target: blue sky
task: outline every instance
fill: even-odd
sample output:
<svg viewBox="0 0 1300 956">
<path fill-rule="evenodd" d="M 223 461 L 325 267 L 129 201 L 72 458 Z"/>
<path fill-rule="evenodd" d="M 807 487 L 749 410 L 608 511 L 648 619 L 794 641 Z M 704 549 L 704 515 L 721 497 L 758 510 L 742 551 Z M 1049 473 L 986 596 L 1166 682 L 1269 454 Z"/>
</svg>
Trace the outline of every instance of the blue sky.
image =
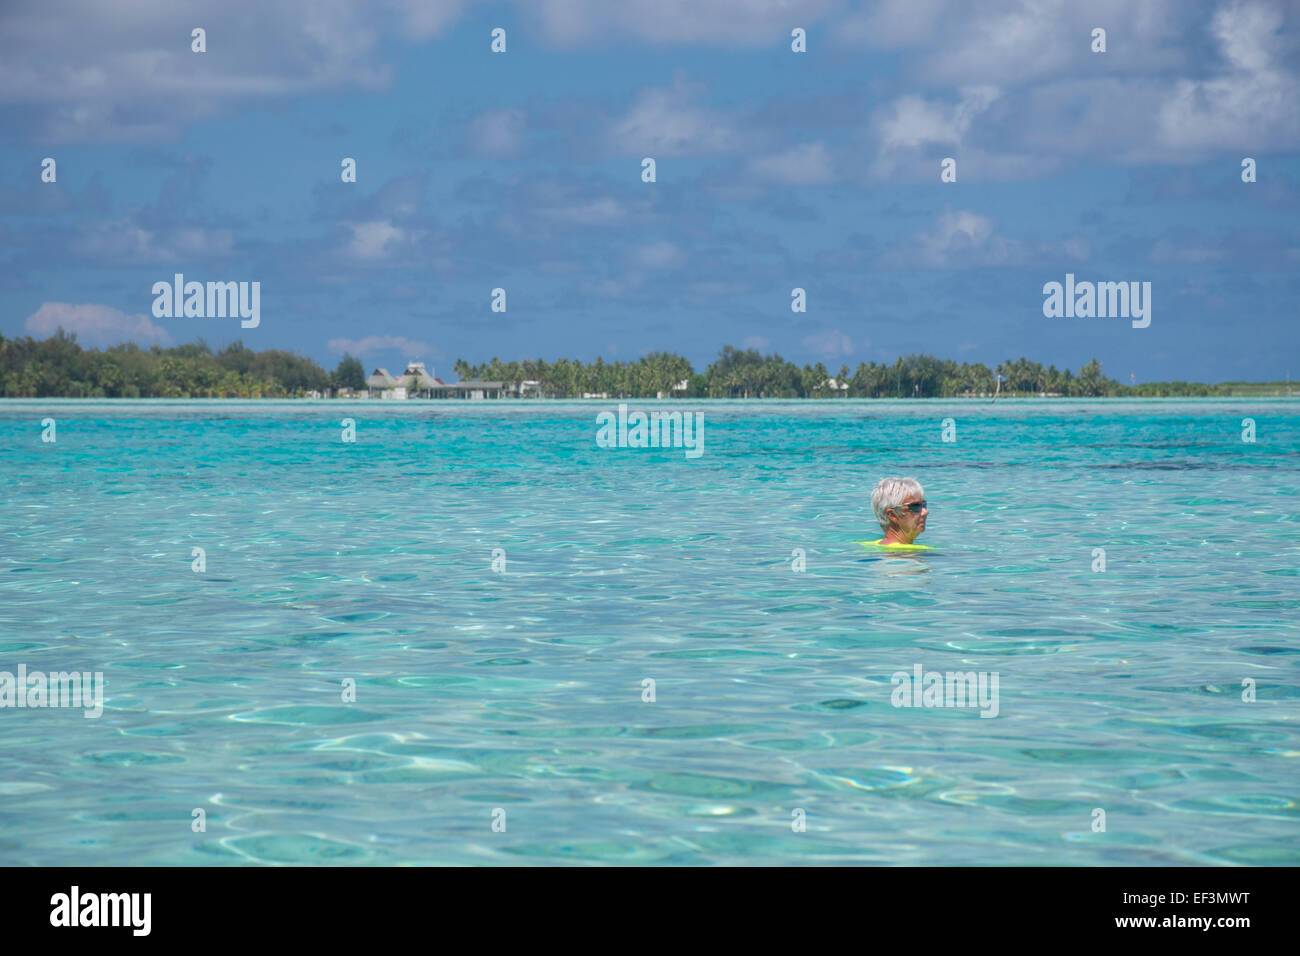
<svg viewBox="0 0 1300 956">
<path fill-rule="evenodd" d="M 916 352 L 992 364 L 1018 355 L 1076 369 L 1094 355 L 1120 381 L 1300 379 L 1300 5 L 1287 2 L 841 2 L 837 0 L 582 0 L 220 3 L 46 3 L 0 13 L 0 332 L 45 337 L 61 323 L 87 345 L 205 340 L 298 350 L 332 369 L 346 349 L 372 368 L 422 359 L 448 380 L 455 358 L 632 359 L 656 348 L 685 354 L 701 371 L 725 342 L 836 368 Z M 261 326 L 242 330 L 237 319 L 153 317 L 151 286 L 179 271 L 189 280 L 261 282 Z M 1151 282 L 1152 324 L 1139 330 L 1122 318 L 1044 318 L 1044 283 L 1077 280 Z M 40 182 L 42 158 L 57 160 L 57 183 Z M 340 181 L 342 158 L 357 159 L 357 183 Z M 792 28 L 806 29 L 808 53 L 791 52 Z M 957 182 L 939 181 L 944 157 L 957 160 Z M 807 312 L 790 311 L 792 288 L 807 290 Z M 506 29 L 506 53 L 490 52 L 492 28 Z M 192 28 L 205 28 L 207 53 L 190 51 Z M 641 182 L 642 157 L 656 159 L 657 182 Z M 1257 161 L 1257 182 L 1241 182 L 1242 157 Z M 494 287 L 507 290 L 507 312 L 489 310 Z M 1106 29 L 1106 53 L 1091 52 L 1093 28 Z"/>
</svg>

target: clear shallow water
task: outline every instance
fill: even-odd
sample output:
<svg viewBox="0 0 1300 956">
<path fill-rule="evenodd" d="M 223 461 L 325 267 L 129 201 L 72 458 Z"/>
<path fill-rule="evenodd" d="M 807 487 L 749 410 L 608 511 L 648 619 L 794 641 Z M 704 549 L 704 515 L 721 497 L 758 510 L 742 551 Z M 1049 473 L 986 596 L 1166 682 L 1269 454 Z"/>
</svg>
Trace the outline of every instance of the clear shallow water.
<svg viewBox="0 0 1300 956">
<path fill-rule="evenodd" d="M 73 709 L 0 710 L 0 864 L 472 864 L 476 863 L 1283 864 L 1300 864 L 1300 707 L 1300 401 L 1254 399 L 1138 402 L 685 402 L 671 406 L 705 413 L 705 455 L 688 462 L 681 450 L 599 450 L 594 416 L 618 403 L 0 402 L 0 670 L 102 670 L 107 681 L 105 712 L 96 721 Z M 878 536 L 866 497 L 879 476 L 917 475 L 930 501 L 929 552 L 895 556 L 864 552 L 852 542 Z M 923 669 L 998 672 L 999 710 L 891 707 L 892 673 Z M 57 444 L 39 441 L 44 416 L 58 419 Z M 341 443 L 339 420 L 356 418 L 357 443 Z M 1256 419 L 1257 443 L 1241 442 L 1241 418 Z M 193 546 L 206 548 L 207 572 L 191 571 Z M 956 419 L 957 442 L 939 441 L 944 417 Z M 207 832 L 191 831 L 192 809 L 206 810 Z M 1093 808 L 1107 811 L 1107 832 L 1092 832 Z M 343 679 L 356 680 L 357 702 L 341 702 Z M 1258 700 L 1240 700 L 1245 677 L 1256 679 Z M 807 832 L 791 832 L 793 809 L 806 811 Z M 491 571 L 492 549 L 505 549 L 505 574 Z M 496 807 L 507 810 L 506 833 L 490 828 Z M 656 701 L 642 702 L 642 679 L 656 680 Z M 1092 572 L 1095 547 L 1106 548 L 1106 571 Z M 791 571 L 793 549 L 805 550 L 806 572 Z"/>
</svg>

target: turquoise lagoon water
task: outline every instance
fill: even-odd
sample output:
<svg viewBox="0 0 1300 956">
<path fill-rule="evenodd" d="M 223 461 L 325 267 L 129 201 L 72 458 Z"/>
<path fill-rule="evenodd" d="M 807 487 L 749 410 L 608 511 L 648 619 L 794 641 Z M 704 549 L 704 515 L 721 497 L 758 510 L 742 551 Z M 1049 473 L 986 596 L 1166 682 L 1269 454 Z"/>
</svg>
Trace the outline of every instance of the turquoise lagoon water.
<svg viewBox="0 0 1300 956">
<path fill-rule="evenodd" d="M 101 670 L 107 682 L 103 717 L 87 720 L 78 709 L 0 710 L 0 862 L 7 864 L 1299 864 L 1300 402 L 1262 399 L 1181 401 L 678 403 L 705 416 L 705 454 L 692 462 L 679 450 L 598 449 L 594 416 L 618 403 L 140 402 L 0 402 L 0 670 Z M 876 537 L 867 494 L 881 475 L 917 475 L 932 507 L 925 554 L 870 554 L 852 542 Z M 892 707 L 891 675 L 915 667 L 999 674 L 999 710 Z M 57 419 L 57 442 L 41 442 L 43 417 Z M 342 418 L 356 419 L 356 443 L 341 442 Z M 1242 442 L 1242 418 L 1256 420 L 1257 442 Z M 192 547 L 206 549 L 206 572 L 192 571 Z M 956 442 L 940 441 L 945 417 L 955 419 Z M 1256 701 L 1242 701 L 1244 678 L 1256 681 Z M 341 700 L 346 678 L 356 680 L 356 702 Z"/>
</svg>

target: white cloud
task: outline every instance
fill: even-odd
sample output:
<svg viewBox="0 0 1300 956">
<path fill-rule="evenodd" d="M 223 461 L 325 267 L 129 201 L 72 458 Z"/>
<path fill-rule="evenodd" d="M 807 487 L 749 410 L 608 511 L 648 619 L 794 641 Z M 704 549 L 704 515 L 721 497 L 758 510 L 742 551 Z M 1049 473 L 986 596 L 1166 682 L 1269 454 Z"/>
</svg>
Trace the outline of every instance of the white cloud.
<svg viewBox="0 0 1300 956">
<path fill-rule="evenodd" d="M 1038 263 L 1083 262 L 1091 256 L 1091 248 L 1087 241 L 1076 237 L 1055 241 L 1020 240 L 999 236 L 994 220 L 970 210 L 948 210 L 940 215 L 933 230 L 916 234 L 911 244 L 887 253 L 881 263 L 889 268 L 959 268 L 1033 265 Z"/>
<path fill-rule="evenodd" d="M 1300 17 L 1293 0 L 1143 0 L 1090 0 L 1086 5 L 1062 0 L 884 0 L 861 8 L 845 0 L 514 0 L 523 30 L 540 42 L 588 48 L 606 41 L 654 47 L 754 47 L 799 62 L 787 47 L 792 24 L 809 29 L 810 61 L 832 46 L 888 51 L 897 61 L 896 75 L 874 81 L 891 102 L 875 119 L 873 176 L 905 178 L 923 153 L 928 167 L 936 148 L 951 149 L 965 175 L 984 180 L 1051 174 L 1086 157 L 1121 163 L 1197 161 L 1212 153 L 1295 149 L 1300 143 L 1300 74 L 1296 30 Z M 396 73 L 388 58 L 395 44 L 445 36 L 480 0 L 377 0 L 373 3 L 198 0 L 192 5 L 86 0 L 8 6 L 0 36 L 0 117 L 13 137 L 53 145 L 68 142 L 146 142 L 181 139 L 189 125 L 240 108 L 340 90 L 388 90 Z M 601 132 L 619 155 L 718 156 L 769 141 L 741 115 L 703 106 L 699 89 L 679 84 L 645 90 Z M 776 154 L 753 160 L 753 170 L 779 182 L 825 181 L 831 170 L 847 171 L 850 161 L 833 139 L 827 154 Z M 471 125 L 469 147 L 482 156 L 517 156 L 525 147 L 527 124 L 516 108 L 482 115 Z M 191 53 L 188 33 L 195 23 L 209 23 L 208 54 Z M 1096 55 L 1089 50 L 1091 28 L 1101 23 L 1108 27 L 1108 51 Z"/>
<path fill-rule="evenodd" d="M 960 252 L 993 246 L 1003 250 L 1006 246 L 1006 241 L 994 235 L 994 225 L 991 219 L 970 211 L 948 211 L 941 216 L 934 232 L 920 235 L 922 251 L 927 257 L 934 257 L 954 251 Z"/>
<path fill-rule="evenodd" d="M 761 351 L 766 349 L 771 345 L 770 340 L 762 336 L 754 336 L 745 337 L 741 343 L 741 347 L 747 350 L 751 349 Z"/>
<path fill-rule="evenodd" d="M 698 304 L 714 304 L 751 293 L 753 289 L 745 280 L 737 278 L 730 279 L 713 279 L 696 281 L 689 284 L 686 289 L 686 293 L 692 302 Z"/>
<path fill-rule="evenodd" d="M 815 333 L 803 338 L 802 343 L 806 350 L 824 359 L 832 359 L 853 354 L 853 344 L 850 338 L 839 330 L 835 329 Z"/>
<path fill-rule="evenodd" d="M 400 352 L 417 360 L 422 356 L 435 356 L 439 354 L 430 344 L 412 340 L 402 336 L 382 335 L 373 335 L 360 339 L 338 338 L 331 339 L 327 344 L 330 351 L 339 354 L 349 353 L 359 357 L 380 352 Z"/>
<path fill-rule="evenodd" d="M 152 142 L 181 140 L 189 124 L 277 98 L 337 91 L 389 89 L 396 72 L 389 59 L 391 37 L 406 45 L 445 35 L 475 7 L 488 7 L 486 0 L 259 0 L 255 3 L 203 0 L 180 4 L 151 0 L 83 0 L 49 3 L 7 4 L 0 39 L 0 104 L 25 104 L 39 109 L 14 111 L 30 138 L 45 144 L 72 142 Z M 626 38 L 655 45 L 763 46 L 788 44 L 793 8 L 787 0 L 515 0 L 514 9 L 525 19 L 518 31 L 546 43 L 591 45 L 602 40 Z M 843 0 L 805 0 L 798 6 L 799 22 L 810 30 Z M 198 24 L 207 29 L 207 53 L 192 53 L 190 31 Z"/>
<path fill-rule="evenodd" d="M 527 0 L 518 6 L 539 20 L 545 39 L 556 45 L 573 46 L 630 37 L 656 45 L 768 46 L 789 48 L 791 28 L 799 25 L 811 31 L 827 12 L 841 5 L 841 0 L 713 0 L 531 0 Z"/>
<path fill-rule="evenodd" d="M 975 118 L 999 97 L 999 89 L 989 86 L 962 88 L 960 100 L 952 105 L 930 101 L 915 95 L 904 96 L 895 101 L 879 120 L 881 143 L 883 149 L 909 149 L 930 144 L 961 144 Z"/>
<path fill-rule="evenodd" d="M 584 294 L 590 294 L 604 298 L 617 299 L 625 298 L 633 295 L 642 287 L 645 277 L 643 273 L 637 272 L 630 272 L 619 278 L 608 278 L 596 281 L 583 283 L 580 288 Z"/>
<path fill-rule="evenodd" d="M 646 268 L 668 268 L 679 264 L 683 258 L 681 251 L 672 243 L 665 241 L 660 241 L 651 244 L 637 247 L 631 252 L 631 259 L 637 264 Z"/>
<path fill-rule="evenodd" d="M 959 161 L 959 181 L 1026 178 L 1054 174 L 1088 156 L 1116 163 L 1195 162 L 1228 150 L 1249 156 L 1249 150 L 1293 149 L 1300 144 L 1300 78 L 1295 5 L 1269 0 L 1192 4 L 1183 0 L 1091 0 L 1086 4 L 1039 0 L 1010 4 L 997 0 L 883 0 L 864 13 L 835 18 L 832 42 L 897 52 L 910 87 L 950 87 L 961 93 L 956 105 L 940 94 L 906 94 L 876 115 L 873 126 L 878 154 L 870 172 L 878 179 L 929 178 L 940 147 Z M 1107 52 L 1091 52 L 1091 29 L 1100 24 L 1108 29 Z M 1205 51 L 1206 40 L 1221 56 Z"/>
<path fill-rule="evenodd" d="M 459 18 L 468 4 L 468 0 L 390 0 L 391 6 L 401 15 L 406 34 L 414 40 L 423 40 L 442 33 L 444 29 Z"/>
<path fill-rule="evenodd" d="M 1226 258 L 1224 250 L 1202 242 L 1179 243 L 1166 238 L 1161 238 L 1153 246 L 1149 256 L 1151 262 L 1159 264 L 1181 263 L 1194 265 L 1219 261 Z"/>
<path fill-rule="evenodd" d="M 1278 32 L 1284 23 L 1280 10 L 1261 3 L 1235 3 L 1217 11 L 1211 30 L 1232 70 L 1204 81 L 1180 80 L 1160 108 L 1157 124 L 1159 142 L 1168 148 L 1204 150 L 1234 146 L 1242 151 L 1277 146 L 1293 146 L 1300 135 L 1300 81 L 1293 58 L 1290 72 L 1281 67 L 1286 54 Z"/>
<path fill-rule="evenodd" d="M 582 225 L 605 225 L 617 222 L 624 218 L 627 210 L 617 201 L 607 196 L 580 202 L 564 202 L 541 206 L 538 213 L 545 218 Z"/>
<path fill-rule="evenodd" d="M 1235 68 L 1250 73 L 1266 72 L 1275 66 L 1277 39 L 1276 34 L 1283 22 L 1280 10 L 1262 3 L 1235 2 L 1218 10 L 1213 20 L 1212 31 L 1219 40 L 1225 55 Z"/>
<path fill-rule="evenodd" d="M 169 344 L 172 339 L 166 329 L 153 323 L 150 317 L 144 314 L 129 315 L 117 309 L 105 305 L 46 302 L 34 313 L 26 319 L 25 328 L 32 336 L 45 337 L 55 334 L 60 325 L 66 332 L 76 332 L 80 344 L 84 346 L 109 346 L 129 341 L 144 345 L 153 344 Z"/>
<path fill-rule="evenodd" d="M 878 142 L 878 153 L 871 172 L 878 178 L 895 180 L 901 175 L 938 181 L 938 161 L 946 153 L 958 160 L 958 179 L 964 174 L 985 175 L 1009 164 L 1004 157 L 992 159 L 977 150 L 963 149 L 974 121 L 998 99 L 1000 91 L 991 85 L 961 88 L 956 102 L 944 102 L 913 94 L 902 96 L 877 113 L 873 123 Z M 935 147 L 942 148 L 937 156 Z"/>
<path fill-rule="evenodd" d="M 229 229 L 207 229 L 199 227 L 173 227 L 161 229 L 146 229 L 129 220 L 118 220 L 91 225 L 71 243 L 73 252 L 104 262 L 124 262 L 136 264 L 188 262 L 199 260 L 227 257 L 235 250 L 234 234 Z"/>
<path fill-rule="evenodd" d="M 471 122 L 469 130 L 469 144 L 472 151 L 479 155 L 491 158 L 507 158 L 517 155 L 522 148 L 526 125 L 524 112 L 517 109 L 505 109 L 481 114 Z"/>
<path fill-rule="evenodd" d="M 603 183 L 578 178 L 555 180 L 525 180 L 513 184 L 502 193 L 494 221 L 497 228 L 510 236 L 536 243 L 546 244 L 558 234 L 576 227 L 605 227 L 621 224 L 638 208 L 644 210 L 648 200 L 624 200 L 601 194 L 607 190 Z"/>
<path fill-rule="evenodd" d="M 183 136 L 188 123 L 223 114 L 229 107 L 281 97 L 342 89 L 386 89 L 394 72 L 383 58 L 385 32 L 420 41 L 442 31 L 466 5 L 460 0 L 377 0 L 372 4 L 275 0 L 233 4 L 225 0 L 199 0 L 186 4 L 81 0 L 76 3 L 41 3 L 6 9 L 0 39 L 0 104 L 26 104 L 40 107 L 17 115 L 34 117 L 33 138 L 43 143 L 175 141 Z M 201 24 L 207 31 L 207 53 L 191 52 L 191 29 Z"/>
<path fill-rule="evenodd" d="M 698 107 L 694 102 L 702 91 L 697 87 L 680 82 L 671 87 L 643 90 L 627 113 L 615 123 L 610 135 L 614 150 L 620 153 L 655 157 L 714 154 L 727 152 L 737 147 L 739 138 L 729 121 L 721 115 Z"/>
<path fill-rule="evenodd" d="M 390 251 L 390 245 L 401 244 L 406 238 L 406 232 L 402 228 L 394 226 L 391 221 L 382 220 L 369 222 L 353 223 L 348 224 L 353 234 L 352 239 L 348 247 L 349 251 L 353 256 L 365 260 L 379 259 Z"/>
<path fill-rule="evenodd" d="M 792 185 L 813 185 L 829 183 L 835 179 L 832 161 L 824 142 L 818 141 L 792 147 L 779 153 L 759 158 L 750 162 L 751 171 L 758 177 L 765 180 Z"/>
<path fill-rule="evenodd" d="M 1034 83 L 1044 77 L 1098 72 L 1098 68 L 1147 71 L 1176 64 L 1189 65 L 1184 55 L 1170 39 L 1179 39 L 1180 25 L 1196 21 L 1188 0 L 1147 0 L 1139 5 L 1126 0 L 1089 0 L 1088 4 L 1062 0 L 1022 0 L 1013 4 L 1002 0 L 880 0 L 861 11 L 839 17 L 829 39 L 844 46 L 907 51 L 908 73 L 926 83 L 958 86 L 974 84 L 1015 85 Z M 1091 53 L 1091 29 L 1103 25 L 1108 31 L 1108 51 L 1104 54 Z"/>
</svg>

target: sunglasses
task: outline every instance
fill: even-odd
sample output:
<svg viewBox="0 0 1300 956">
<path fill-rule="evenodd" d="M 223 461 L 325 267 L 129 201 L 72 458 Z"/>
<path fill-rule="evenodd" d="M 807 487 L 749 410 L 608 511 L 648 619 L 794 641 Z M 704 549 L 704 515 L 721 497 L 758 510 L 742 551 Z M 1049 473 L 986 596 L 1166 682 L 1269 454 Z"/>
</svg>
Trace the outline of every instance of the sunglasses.
<svg viewBox="0 0 1300 956">
<path fill-rule="evenodd" d="M 895 510 L 907 510 L 914 514 L 918 514 L 927 508 L 927 502 L 923 500 L 919 502 L 914 502 L 898 506 Z"/>
</svg>

